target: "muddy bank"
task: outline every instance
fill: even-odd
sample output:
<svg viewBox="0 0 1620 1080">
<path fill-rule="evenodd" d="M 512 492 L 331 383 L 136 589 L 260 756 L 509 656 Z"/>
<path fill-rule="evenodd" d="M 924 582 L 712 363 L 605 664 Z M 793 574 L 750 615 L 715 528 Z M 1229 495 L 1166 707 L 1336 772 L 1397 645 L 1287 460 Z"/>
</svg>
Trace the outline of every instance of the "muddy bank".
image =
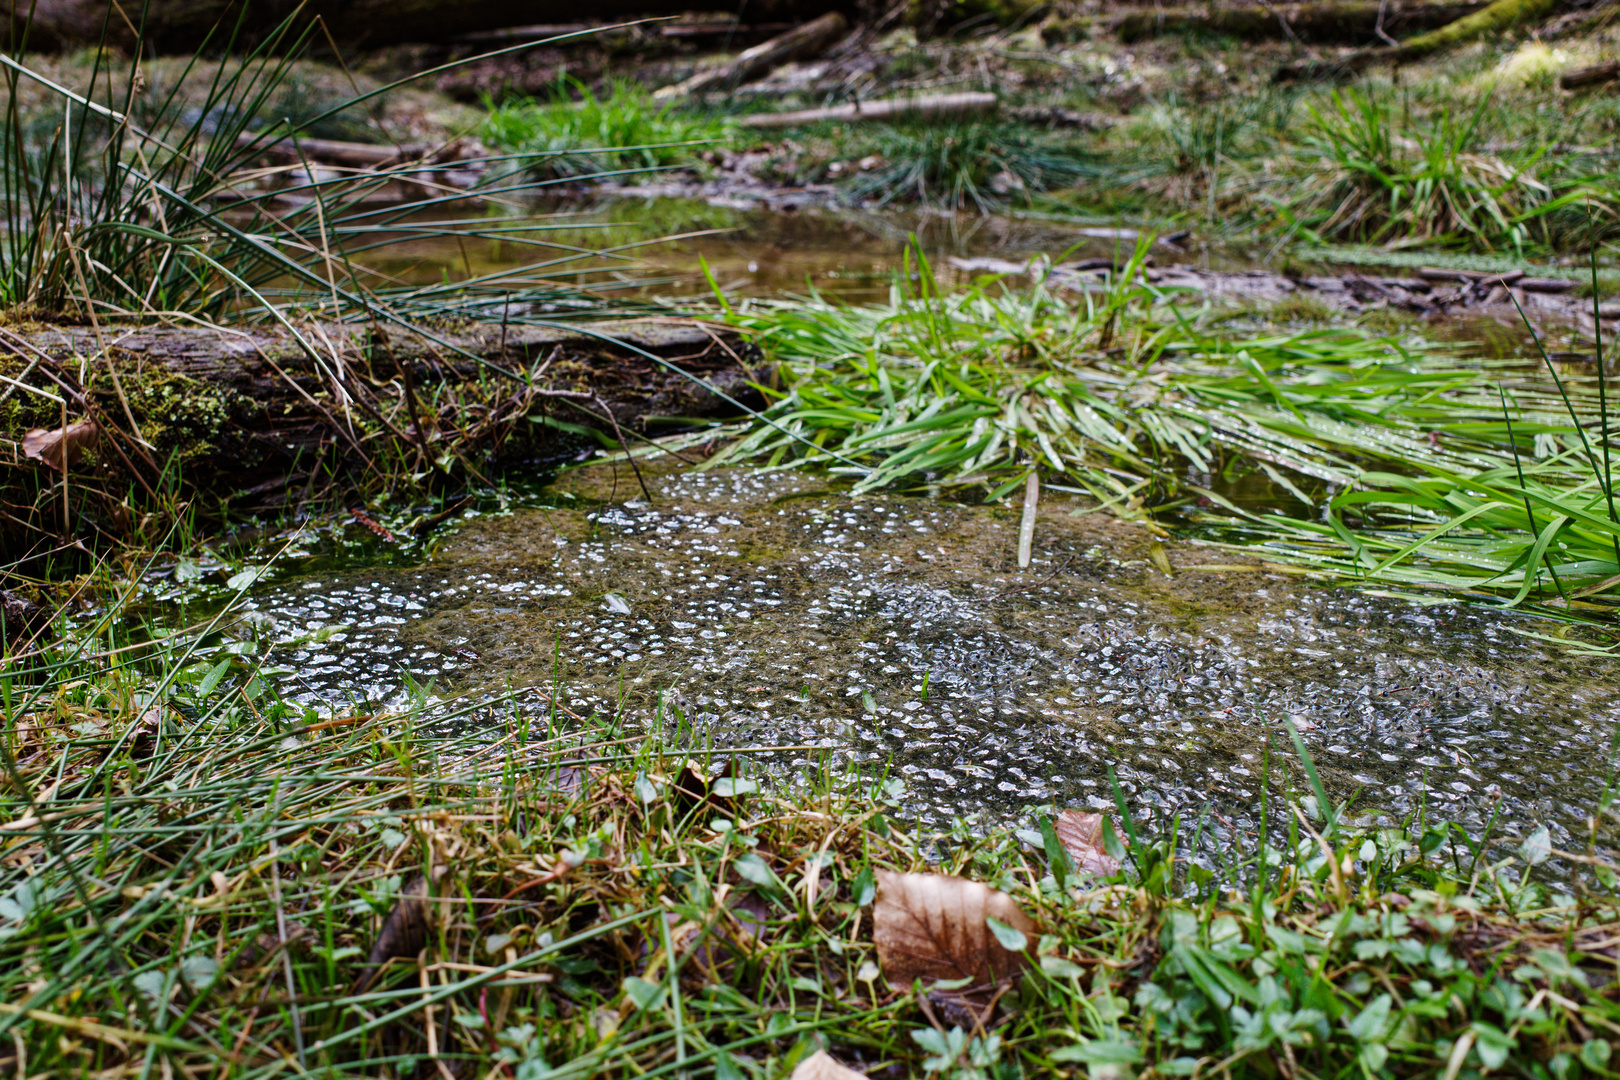
<svg viewBox="0 0 1620 1080">
<path fill-rule="evenodd" d="M 678 729 L 714 746 L 800 746 L 765 758 L 783 769 L 822 759 L 888 764 L 909 786 L 908 806 L 932 823 L 975 812 L 1008 817 L 1027 804 L 1108 805 L 1106 768 L 1116 767 L 1136 805 L 1196 816 L 1208 797 L 1220 822 L 1250 828 L 1268 739 L 1275 782 L 1288 770 L 1284 716 L 1299 724 L 1335 798 L 1361 791 L 1357 813 L 1396 820 L 1428 799 L 1429 814 L 1480 828 L 1501 794 L 1499 829 L 1547 822 L 1561 845 L 1577 834 L 1604 784 L 1604 752 L 1620 709 L 1608 667 L 1518 636 L 1519 618 L 1459 604 L 1429 605 L 1324 588 L 1206 547 L 1164 540 L 1055 497 L 1044 501 L 1031 568 L 1016 569 L 1017 511 L 887 496 L 848 497 L 814 474 L 744 470 L 649 474 L 650 502 L 627 469 L 599 466 L 565 477 L 533 508 L 465 521 L 419 567 L 297 577 L 253 597 L 246 625 L 293 701 L 316 709 L 397 708 L 410 697 L 402 672 L 444 694 L 519 687 L 535 713 L 568 717 L 621 716 L 632 729 Z"/>
<path fill-rule="evenodd" d="M 293 333 L 189 326 L 14 327 L 0 331 L 0 482 L 13 540 L 54 531 L 123 534 L 133 527 L 141 495 L 221 498 L 242 511 L 307 501 L 316 489 L 364 487 L 368 480 L 456 485 L 479 481 L 486 465 L 514 453 L 555 453 L 572 441 L 622 443 L 675 424 L 738 412 L 736 400 L 757 401 L 748 384 L 763 377 L 733 333 L 692 320 L 649 319 L 632 322 L 586 323 L 575 329 L 525 325 L 459 325 L 418 333 L 342 324 L 306 324 Z"/>
</svg>

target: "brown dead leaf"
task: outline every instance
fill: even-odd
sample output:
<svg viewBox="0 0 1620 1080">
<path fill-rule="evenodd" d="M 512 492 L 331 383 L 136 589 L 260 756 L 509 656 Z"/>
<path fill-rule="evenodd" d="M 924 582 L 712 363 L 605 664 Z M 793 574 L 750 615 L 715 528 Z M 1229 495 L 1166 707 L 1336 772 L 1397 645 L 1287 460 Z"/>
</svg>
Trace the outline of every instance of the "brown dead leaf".
<svg viewBox="0 0 1620 1080">
<path fill-rule="evenodd" d="M 155 705 L 145 710 L 131 727 L 127 737 L 128 751 L 133 758 L 150 757 L 164 721 L 164 713 L 161 707 Z"/>
<path fill-rule="evenodd" d="M 295 921 L 288 921 L 286 925 L 286 938 L 285 943 L 274 933 L 261 933 L 238 953 L 235 964 L 238 969 L 246 969 L 265 962 L 278 956 L 283 948 L 295 955 L 301 955 L 318 942 L 314 934 L 307 926 Z"/>
<path fill-rule="evenodd" d="M 715 794 L 713 788 L 716 782 L 732 775 L 732 763 L 729 759 L 713 776 L 705 776 L 701 768 L 694 762 L 687 761 L 673 783 L 674 802 L 678 813 L 683 816 L 690 812 L 695 806 L 706 804 L 716 813 L 722 816 L 729 816 L 732 812 L 733 802 L 731 798 Z"/>
<path fill-rule="evenodd" d="M 1103 843 L 1103 829 L 1104 815 L 1067 810 L 1059 814 L 1054 824 L 1056 835 L 1073 860 L 1077 872 L 1106 877 L 1118 872 L 1119 862 L 1108 854 Z"/>
<path fill-rule="evenodd" d="M 95 447 L 99 437 L 99 428 L 92 420 L 80 419 L 60 429 L 32 429 L 25 433 L 21 444 L 25 457 L 40 461 L 57 471 L 64 470 L 64 457 L 68 468 L 78 464 L 86 452 Z"/>
<path fill-rule="evenodd" d="M 425 876 L 417 875 L 402 888 L 395 905 L 383 922 L 368 956 L 367 963 L 355 985 L 356 994 L 366 990 L 382 967 L 391 960 L 398 958 L 410 959 L 416 957 L 427 941 L 429 907 L 428 884 Z"/>
<path fill-rule="evenodd" d="M 964 878 L 934 874 L 904 874 L 878 870 L 878 890 L 874 912 L 874 940 L 884 973 L 891 986 L 906 987 L 915 979 L 930 981 L 972 979 L 971 986 L 987 986 L 1016 978 L 1029 959 L 1026 950 L 1010 951 L 999 941 L 985 920 L 990 917 L 1024 934 L 1030 946 L 1037 932 L 1034 922 L 1004 893 Z"/>
<path fill-rule="evenodd" d="M 841 1064 L 822 1050 L 800 1062 L 791 1073 L 790 1080 L 865 1080 L 865 1074 L 851 1069 Z"/>
</svg>

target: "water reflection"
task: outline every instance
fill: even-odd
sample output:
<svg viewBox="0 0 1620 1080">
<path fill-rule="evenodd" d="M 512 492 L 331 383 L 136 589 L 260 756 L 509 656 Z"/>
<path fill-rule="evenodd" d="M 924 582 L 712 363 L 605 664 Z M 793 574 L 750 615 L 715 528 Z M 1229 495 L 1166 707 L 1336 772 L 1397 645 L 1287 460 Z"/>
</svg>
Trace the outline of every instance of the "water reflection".
<svg viewBox="0 0 1620 1080">
<path fill-rule="evenodd" d="M 616 286 L 614 295 L 662 296 L 706 294 L 705 262 L 719 284 L 733 295 L 781 295 L 815 289 L 856 303 L 887 300 L 892 275 L 902 269 L 910 238 L 916 237 L 936 274 L 948 284 L 973 277 L 950 268 L 949 256 L 991 256 L 1021 261 L 1037 256 L 1105 257 L 1132 250 L 1132 240 L 1098 235 L 1111 230 L 1035 216 L 1001 216 L 922 211 L 859 211 L 828 207 L 750 211 L 676 199 L 619 198 L 584 209 L 562 203 L 531 231 L 485 242 L 433 236 L 401 241 L 367 256 L 366 263 L 395 281 L 426 284 L 479 277 L 578 251 L 583 254 L 550 268 L 556 276 L 587 284 Z M 1235 247 L 1210 253 L 1181 253 L 1215 269 L 1248 269 L 1259 265 L 1264 253 Z M 613 250 L 607 263 L 584 253 Z"/>
</svg>

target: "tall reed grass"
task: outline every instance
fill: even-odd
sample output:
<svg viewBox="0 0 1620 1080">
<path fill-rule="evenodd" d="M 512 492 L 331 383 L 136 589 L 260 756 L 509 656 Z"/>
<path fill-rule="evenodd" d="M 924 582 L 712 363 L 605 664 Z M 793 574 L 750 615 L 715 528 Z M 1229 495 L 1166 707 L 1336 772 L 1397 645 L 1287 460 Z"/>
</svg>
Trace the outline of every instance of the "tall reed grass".
<svg viewBox="0 0 1620 1080">
<path fill-rule="evenodd" d="M 302 153 L 299 141 L 431 71 L 320 106 L 286 109 L 296 62 L 312 42 L 290 19 L 260 43 L 222 62 L 204 61 L 202 54 L 236 49 L 228 32 L 164 84 L 148 83 L 139 62 L 99 52 L 80 90 L 58 84 L 14 58 L 5 59 L 6 137 L 0 149 L 0 195 L 8 224 L 0 248 L 0 301 L 50 314 L 153 317 L 165 313 L 210 320 L 285 322 L 284 309 L 324 311 L 327 317 L 409 325 L 437 316 L 515 307 L 520 319 L 535 305 L 554 312 L 584 301 L 568 280 L 595 252 L 547 244 L 548 222 L 524 207 L 544 182 L 511 174 L 506 157 L 475 152 L 444 155 L 449 146 L 404 146 L 392 161 L 369 167 L 328 166 Z M 424 237 L 466 243 L 489 239 L 535 249 L 535 261 L 453 284 L 405 286 L 366 267 L 367 252 Z M 468 191 L 465 178 L 481 172 L 490 179 Z M 493 215 L 471 207 L 509 208 Z"/>
</svg>

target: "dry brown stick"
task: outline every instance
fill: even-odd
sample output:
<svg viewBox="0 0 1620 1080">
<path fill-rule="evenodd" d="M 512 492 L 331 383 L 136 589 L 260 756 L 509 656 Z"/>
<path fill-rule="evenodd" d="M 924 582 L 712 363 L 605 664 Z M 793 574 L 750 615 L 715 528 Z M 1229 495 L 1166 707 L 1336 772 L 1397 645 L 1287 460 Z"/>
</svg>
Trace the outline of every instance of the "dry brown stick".
<svg viewBox="0 0 1620 1080">
<path fill-rule="evenodd" d="M 69 239 L 67 245 L 68 253 L 85 298 L 85 307 L 98 348 L 98 354 L 107 362 L 107 369 L 113 383 L 116 395 L 131 426 L 132 437 L 138 452 L 155 474 L 160 471 L 151 453 L 152 448 L 142 435 L 131 408 L 116 369 L 116 365 L 103 338 L 100 322 L 96 315 L 77 249 Z"/>
<path fill-rule="evenodd" d="M 419 412 L 409 369 L 395 353 L 385 332 L 373 322 L 372 331 L 374 345 L 380 344 L 386 352 L 401 377 L 406 405 L 417 436 L 417 447 L 421 456 L 420 463 L 425 466 L 431 460 L 426 431 Z"/>
<path fill-rule="evenodd" d="M 614 416 L 610 406 L 597 394 L 594 401 L 602 410 L 609 422 L 619 442 L 627 460 L 630 464 L 644 495 L 650 504 L 655 501 L 641 473 L 617 420 Z"/>
<path fill-rule="evenodd" d="M 745 51 L 728 63 L 696 74 L 679 84 L 660 88 L 653 96 L 658 99 L 671 99 L 718 88 L 732 88 L 783 63 L 816 55 L 823 51 L 848 30 L 848 24 L 843 15 L 837 12 L 831 12 Z"/>
<path fill-rule="evenodd" d="M 962 116 L 993 112 L 997 106 L 997 97 L 991 92 L 969 92 L 853 103 L 825 108 L 773 114 L 757 114 L 738 119 L 740 125 L 753 128 L 771 128 L 792 127 L 827 121 L 885 121 L 903 118 Z"/>
</svg>

